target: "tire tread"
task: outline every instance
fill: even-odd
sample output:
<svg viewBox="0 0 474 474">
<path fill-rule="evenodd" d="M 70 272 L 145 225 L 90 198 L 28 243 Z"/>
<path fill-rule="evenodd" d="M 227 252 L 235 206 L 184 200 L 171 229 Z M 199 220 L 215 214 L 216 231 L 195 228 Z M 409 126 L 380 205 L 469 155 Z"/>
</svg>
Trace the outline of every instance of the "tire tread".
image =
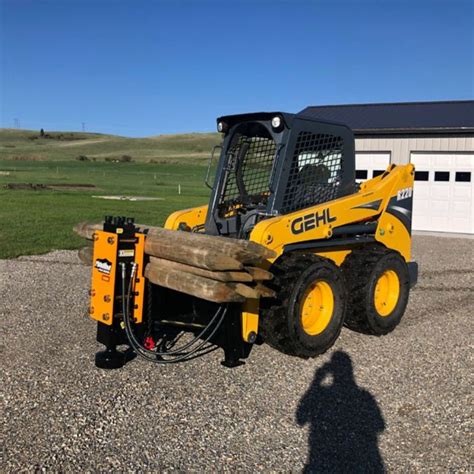
<svg viewBox="0 0 474 474">
<path fill-rule="evenodd" d="M 342 328 L 342 324 L 334 335 L 329 346 L 318 351 L 310 353 L 292 340 L 291 336 L 288 330 L 288 318 L 287 311 L 291 304 L 291 298 L 295 284 L 305 271 L 315 264 L 327 264 L 329 260 L 311 253 L 305 252 L 292 252 L 287 255 L 283 255 L 271 269 L 275 276 L 269 286 L 277 292 L 277 297 L 271 300 L 267 300 L 261 310 L 260 327 L 260 331 L 264 341 L 274 348 L 286 354 L 304 358 L 315 357 L 326 352 L 335 341 L 339 335 Z"/>
<path fill-rule="evenodd" d="M 345 320 L 345 326 L 354 331 L 371 335 L 384 335 L 391 331 L 380 332 L 369 325 L 366 315 L 366 300 L 370 285 L 370 278 L 376 264 L 385 256 L 390 255 L 400 258 L 400 254 L 381 245 L 374 244 L 360 249 L 356 249 L 347 256 L 341 267 L 344 273 L 348 294 L 348 302 Z"/>
</svg>

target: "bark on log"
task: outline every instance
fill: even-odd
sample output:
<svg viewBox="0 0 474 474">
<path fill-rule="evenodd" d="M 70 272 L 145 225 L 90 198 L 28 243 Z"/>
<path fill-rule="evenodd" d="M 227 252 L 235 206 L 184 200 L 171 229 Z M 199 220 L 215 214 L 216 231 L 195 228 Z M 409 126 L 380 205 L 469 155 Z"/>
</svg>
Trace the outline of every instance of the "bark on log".
<svg viewBox="0 0 474 474">
<path fill-rule="evenodd" d="M 276 295 L 275 291 L 274 291 L 260 283 L 258 283 L 253 287 L 240 283 L 234 283 L 230 282 L 226 284 L 233 289 L 239 294 L 249 299 L 258 299 L 264 297 L 275 297 Z"/>
<path fill-rule="evenodd" d="M 219 236 L 215 236 L 204 234 L 170 230 L 157 227 L 145 226 L 140 226 L 140 230 L 146 233 L 150 237 L 155 237 L 166 240 L 170 239 L 175 242 L 181 242 L 213 249 L 218 248 L 220 252 L 245 263 L 250 263 L 276 257 L 275 252 L 255 242 L 239 239 L 233 239 Z"/>
<path fill-rule="evenodd" d="M 214 249 L 218 249 L 220 253 L 229 256 L 245 263 L 254 264 L 263 260 L 276 257 L 276 253 L 260 244 L 250 241 L 239 239 L 234 239 L 197 233 L 170 230 L 157 227 L 136 224 L 140 231 L 147 234 L 147 240 L 155 240 L 159 239 L 164 242 L 181 243 L 202 248 Z M 77 234 L 84 238 L 91 240 L 95 231 L 103 228 L 103 224 L 83 222 L 76 225 L 73 229 Z"/>
<path fill-rule="evenodd" d="M 251 275 L 254 280 L 259 281 L 272 280 L 274 275 L 270 272 L 261 268 L 257 267 L 251 267 L 245 266 L 244 269 L 246 271 Z"/>
<path fill-rule="evenodd" d="M 169 269 L 163 271 L 155 266 L 148 264 L 145 269 L 145 277 L 155 284 L 217 303 L 232 302 L 242 302 L 246 299 L 237 293 L 225 283 L 180 271 Z"/>
<path fill-rule="evenodd" d="M 86 239 L 91 240 L 93 239 L 93 235 L 95 231 L 104 229 L 103 228 L 103 224 L 94 223 L 86 222 L 82 222 L 77 224 L 73 227 L 73 231 L 77 233 L 80 236 Z"/>
<path fill-rule="evenodd" d="M 79 258 L 83 264 L 91 266 L 93 262 L 93 248 L 89 246 L 87 246 L 78 250 L 78 256 Z"/>
<path fill-rule="evenodd" d="M 276 296 L 276 292 L 260 283 L 257 283 L 254 289 L 258 292 L 259 296 L 263 298 L 269 297 L 270 298 L 275 298 Z"/>
<path fill-rule="evenodd" d="M 230 282 L 226 284 L 237 293 L 247 299 L 247 298 L 254 299 L 258 299 L 260 295 L 259 294 L 255 289 L 251 287 L 241 283 L 232 283 Z"/>
<path fill-rule="evenodd" d="M 242 271 L 212 271 L 178 262 L 156 257 L 150 256 L 150 265 L 166 270 L 171 269 L 182 271 L 214 280 L 225 282 L 249 282 L 253 281 L 252 277 L 249 273 Z"/>
<path fill-rule="evenodd" d="M 198 246 L 191 246 L 176 242 L 166 241 L 163 239 L 152 239 L 147 237 L 145 241 L 145 253 L 154 256 L 214 271 L 229 270 L 242 270 L 243 264 L 235 259 L 226 255 L 221 254 L 216 250 L 212 250 Z"/>
</svg>

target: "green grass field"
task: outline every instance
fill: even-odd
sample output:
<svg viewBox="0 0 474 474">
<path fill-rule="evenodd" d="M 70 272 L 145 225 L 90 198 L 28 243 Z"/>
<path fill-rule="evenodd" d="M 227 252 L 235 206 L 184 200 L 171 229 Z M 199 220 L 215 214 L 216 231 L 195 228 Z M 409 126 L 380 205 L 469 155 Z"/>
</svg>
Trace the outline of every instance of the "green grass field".
<svg viewBox="0 0 474 474">
<path fill-rule="evenodd" d="M 167 216 L 175 210 L 207 203 L 210 192 L 203 182 L 209 152 L 218 141 L 218 137 L 213 134 L 197 134 L 141 139 L 106 137 L 109 142 L 90 142 L 105 136 L 86 134 L 74 134 L 89 144 L 66 147 L 63 155 L 60 145 L 73 142 L 55 140 L 52 144 L 39 145 L 41 155 L 33 155 L 34 146 L 28 136 L 35 133 L 0 129 L 0 258 L 9 258 L 24 255 L 43 253 L 55 249 L 72 249 L 82 247 L 85 243 L 72 232 L 73 225 L 84 220 L 100 222 L 105 215 L 122 215 L 135 217 L 137 222 L 153 225 L 162 225 Z M 85 184 L 96 185 L 94 189 L 17 190 L 4 188 L 10 183 L 57 184 Z M 162 199 L 157 201 L 119 201 L 93 198 L 102 195 L 148 196 Z M 133 157 L 132 163 L 106 162 L 104 153 L 112 157 L 126 154 Z M 78 161 L 79 148 L 91 161 Z M 208 151 L 197 151 L 200 146 Z M 182 191 L 178 195 L 178 185 Z"/>
</svg>

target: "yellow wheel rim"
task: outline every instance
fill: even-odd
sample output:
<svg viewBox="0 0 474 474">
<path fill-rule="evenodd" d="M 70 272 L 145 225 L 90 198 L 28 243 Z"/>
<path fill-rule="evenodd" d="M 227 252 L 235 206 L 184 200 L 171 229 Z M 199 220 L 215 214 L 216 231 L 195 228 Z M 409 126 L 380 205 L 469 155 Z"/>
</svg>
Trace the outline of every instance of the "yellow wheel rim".
<svg viewBox="0 0 474 474">
<path fill-rule="evenodd" d="M 301 323 L 303 328 L 306 333 L 312 336 L 322 333 L 327 327 L 332 317 L 334 306 L 334 295 L 330 285 L 326 282 L 321 280 L 312 283 L 304 293 L 301 306 Z"/>
<path fill-rule="evenodd" d="M 390 315 L 395 308 L 399 299 L 400 289 L 400 282 L 398 276 L 394 270 L 387 270 L 378 278 L 374 293 L 374 305 L 379 315 L 383 317 Z"/>
</svg>

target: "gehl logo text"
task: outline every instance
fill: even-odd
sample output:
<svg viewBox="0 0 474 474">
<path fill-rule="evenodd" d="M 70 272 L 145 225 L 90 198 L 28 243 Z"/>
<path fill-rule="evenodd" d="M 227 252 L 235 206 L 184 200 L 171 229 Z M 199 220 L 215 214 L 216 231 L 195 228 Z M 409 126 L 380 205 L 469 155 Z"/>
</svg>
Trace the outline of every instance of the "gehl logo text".
<svg viewBox="0 0 474 474">
<path fill-rule="evenodd" d="M 291 224 L 291 230 L 293 234 L 299 234 L 319 227 L 322 225 L 328 224 L 337 220 L 337 218 L 330 215 L 330 209 L 326 207 L 326 209 L 305 215 L 306 216 L 299 217 L 293 220 Z"/>
</svg>

